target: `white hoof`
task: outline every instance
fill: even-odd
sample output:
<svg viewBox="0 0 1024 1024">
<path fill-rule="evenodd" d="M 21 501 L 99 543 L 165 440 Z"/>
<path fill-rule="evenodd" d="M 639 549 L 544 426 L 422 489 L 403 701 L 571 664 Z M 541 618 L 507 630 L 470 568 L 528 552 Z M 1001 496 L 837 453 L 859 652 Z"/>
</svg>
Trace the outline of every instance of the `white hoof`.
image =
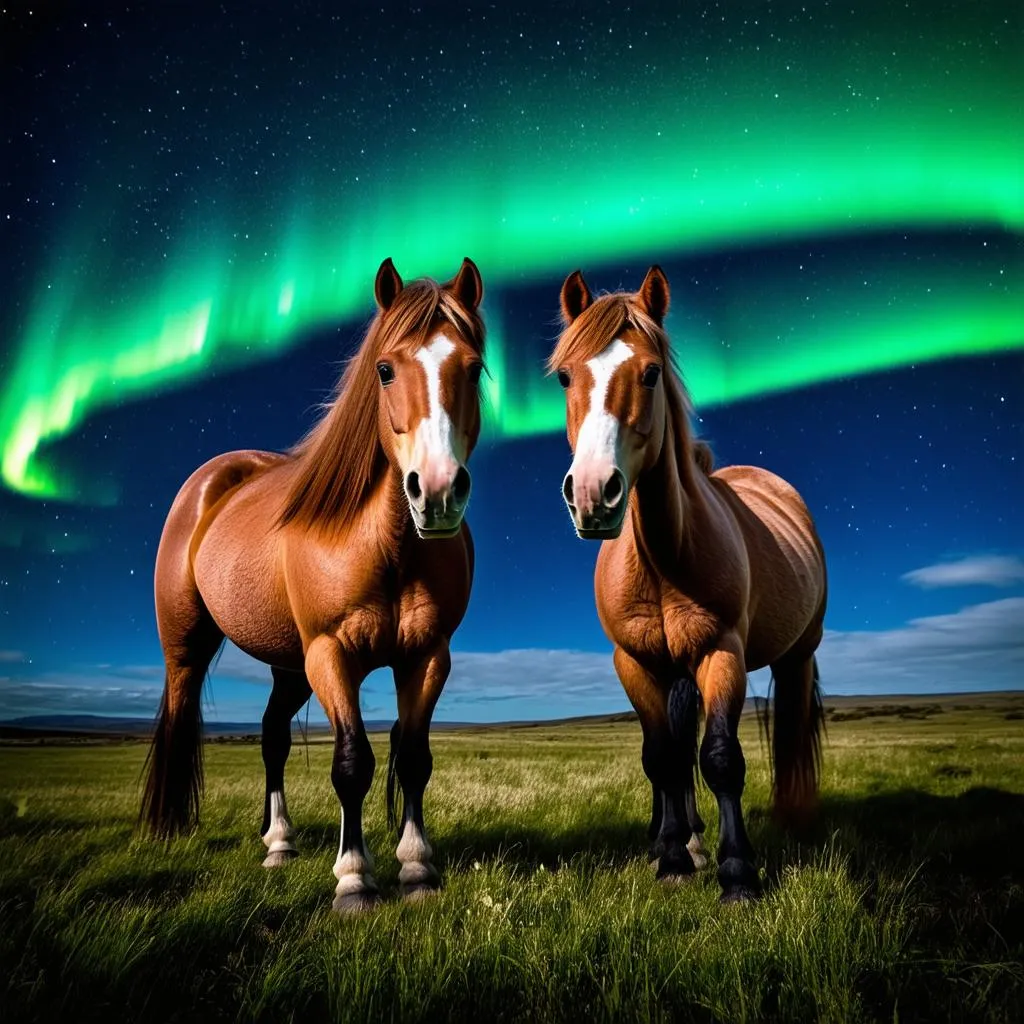
<svg viewBox="0 0 1024 1024">
<path fill-rule="evenodd" d="M 420 861 L 410 861 L 403 864 L 399 873 L 399 880 L 402 885 L 420 885 L 426 883 L 437 883 L 438 875 L 436 870 L 431 863 Z"/>
<path fill-rule="evenodd" d="M 289 847 L 271 851 L 265 858 L 262 863 L 263 867 L 268 869 L 282 867 L 288 864 L 298 857 L 298 851 L 293 847 Z"/>
<path fill-rule="evenodd" d="M 372 910 L 382 902 L 379 892 L 375 889 L 335 895 L 332 905 L 332 910 L 340 916 L 348 916 L 361 914 Z"/>
</svg>

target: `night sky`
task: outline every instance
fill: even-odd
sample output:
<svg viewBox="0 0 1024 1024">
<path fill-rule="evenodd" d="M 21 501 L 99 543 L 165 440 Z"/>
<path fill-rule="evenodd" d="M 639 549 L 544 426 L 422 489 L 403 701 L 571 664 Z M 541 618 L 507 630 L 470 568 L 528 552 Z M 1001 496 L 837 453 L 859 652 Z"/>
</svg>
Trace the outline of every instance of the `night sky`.
<svg viewBox="0 0 1024 1024">
<path fill-rule="evenodd" d="M 9 5 L 0 23 L 0 718 L 53 713 L 154 714 L 163 677 L 152 606 L 152 566 L 164 516 L 181 482 L 208 457 L 235 448 L 285 449 L 306 431 L 372 315 L 372 277 L 388 255 L 404 277 L 450 277 L 469 254 L 484 274 L 490 381 L 469 517 L 477 548 L 477 579 L 437 717 L 456 721 L 552 717 L 626 709 L 593 605 L 595 546 L 577 540 L 559 492 L 569 461 L 561 391 L 542 366 L 557 335 L 560 281 L 581 266 L 593 290 L 636 289 L 651 262 L 663 265 L 674 291 L 668 329 L 696 405 L 696 426 L 722 462 L 760 463 L 792 481 L 815 514 L 829 560 L 830 604 L 820 661 L 825 693 L 942 692 L 1024 686 L 1024 482 L 1024 85 L 1020 4 L 874 4 L 727 3 L 723 4 L 482 4 L 364 5 L 332 15 L 311 4 Z M 263 713 L 270 671 L 228 647 L 212 677 L 210 718 L 253 721 Z M 364 685 L 364 714 L 389 718 L 395 702 L 386 675 Z"/>
</svg>

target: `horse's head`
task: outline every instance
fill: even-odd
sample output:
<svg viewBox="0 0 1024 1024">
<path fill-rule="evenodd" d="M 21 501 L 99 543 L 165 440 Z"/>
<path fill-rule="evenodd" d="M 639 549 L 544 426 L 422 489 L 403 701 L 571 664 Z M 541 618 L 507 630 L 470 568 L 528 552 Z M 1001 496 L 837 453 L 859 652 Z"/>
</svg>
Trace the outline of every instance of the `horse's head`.
<svg viewBox="0 0 1024 1024">
<path fill-rule="evenodd" d="M 614 293 L 594 300 L 579 270 L 567 277 L 560 296 L 565 329 L 549 362 L 566 394 L 568 440 L 575 456 L 563 483 L 563 494 L 579 536 L 588 539 L 613 539 L 620 534 L 627 510 L 630 491 L 639 475 L 658 460 L 665 435 L 667 341 L 661 326 L 669 303 L 669 285 L 659 266 L 651 267 L 638 293 Z"/>
<path fill-rule="evenodd" d="M 480 427 L 479 382 L 482 370 L 483 328 L 477 311 L 484 290 L 477 266 L 466 257 L 456 277 L 429 293 L 435 307 L 424 324 L 424 297 L 428 286 L 415 281 L 406 288 L 390 259 L 383 261 L 375 281 L 375 296 L 381 311 L 383 340 L 375 363 L 379 382 L 379 430 L 382 447 L 401 477 L 417 533 L 424 538 L 450 537 L 459 532 L 471 489 L 471 477 L 466 464 L 478 438 Z"/>
</svg>

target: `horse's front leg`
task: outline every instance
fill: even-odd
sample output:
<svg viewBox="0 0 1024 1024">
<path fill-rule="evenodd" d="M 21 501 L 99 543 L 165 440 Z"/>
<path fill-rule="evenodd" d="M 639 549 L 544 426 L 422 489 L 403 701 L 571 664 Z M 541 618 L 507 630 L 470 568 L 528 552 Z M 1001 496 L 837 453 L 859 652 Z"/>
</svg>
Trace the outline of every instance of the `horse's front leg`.
<svg viewBox="0 0 1024 1024">
<path fill-rule="evenodd" d="M 362 806 L 371 784 L 375 765 L 375 758 L 364 727 L 359 706 L 359 687 L 365 674 L 358 662 L 334 636 L 321 635 L 310 644 L 306 656 L 306 674 L 312 689 L 322 704 L 335 732 L 335 746 L 331 777 L 341 805 L 341 837 L 334 873 L 337 880 L 333 909 L 339 913 L 351 913 L 371 908 L 381 900 L 378 887 L 372 872 L 373 866 L 364 840 L 362 824 Z"/>
<path fill-rule="evenodd" d="M 396 666 L 394 671 L 399 716 L 391 732 L 391 751 L 389 761 L 388 797 L 389 815 L 394 820 L 395 780 L 401 786 L 403 807 L 398 827 L 399 841 L 396 854 L 401 866 L 399 878 L 405 898 L 417 898 L 438 888 L 441 881 L 431 859 L 433 851 L 427 838 L 423 814 L 423 795 L 432 772 L 433 761 L 429 743 L 429 730 L 433 711 L 450 671 L 451 662 L 447 640 L 443 639 L 428 653 Z"/>
<path fill-rule="evenodd" d="M 676 677 L 669 691 L 667 702 L 668 721 L 676 763 L 676 769 L 680 775 L 684 813 L 691 833 L 687 845 L 697 870 L 705 868 L 708 862 L 703 840 L 705 824 L 699 813 L 696 797 L 696 755 L 699 718 L 699 696 L 694 679 L 688 672 Z M 656 862 L 664 851 L 664 842 L 660 839 L 665 810 L 665 801 L 672 796 L 652 783 L 652 813 L 648 833 L 651 842 L 651 859 Z"/>
<path fill-rule="evenodd" d="M 718 648 L 702 659 L 695 676 L 704 702 L 706 724 L 699 759 L 702 775 L 717 799 L 719 811 L 718 877 L 722 890 L 722 902 L 744 901 L 756 897 L 761 889 L 754 862 L 754 852 L 746 832 L 742 815 L 741 800 L 745 782 L 745 760 L 738 738 L 738 725 L 746 693 L 746 672 L 742 642 L 735 634 L 726 634 L 719 643 Z"/>
<path fill-rule="evenodd" d="M 689 846 L 691 830 L 687 809 L 687 786 L 692 791 L 699 698 L 693 679 L 687 676 L 681 685 L 686 686 L 679 696 L 684 705 L 670 708 L 670 686 L 664 685 L 621 648 L 615 648 L 614 663 L 618 676 L 639 717 L 643 733 L 642 765 L 651 783 L 655 803 L 652 809 L 652 857 L 657 863 L 657 878 L 665 880 L 680 880 L 693 875 L 698 868 Z"/>
<path fill-rule="evenodd" d="M 694 677 L 688 672 L 684 672 L 674 680 L 668 699 L 669 723 L 674 746 L 678 754 L 683 790 L 683 802 L 690 835 L 687 845 L 696 868 L 700 870 L 706 867 L 708 862 L 703 840 L 705 825 L 698 811 L 696 795 L 697 744 L 700 709 L 700 696 Z"/>
</svg>

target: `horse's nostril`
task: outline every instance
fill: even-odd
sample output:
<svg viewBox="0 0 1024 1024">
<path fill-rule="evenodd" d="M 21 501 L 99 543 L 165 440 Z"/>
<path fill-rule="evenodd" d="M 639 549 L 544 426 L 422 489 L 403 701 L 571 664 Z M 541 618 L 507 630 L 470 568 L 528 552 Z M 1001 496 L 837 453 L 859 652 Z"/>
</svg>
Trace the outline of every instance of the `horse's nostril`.
<svg viewBox="0 0 1024 1024">
<path fill-rule="evenodd" d="M 455 476 L 452 486 L 452 494 L 454 499 L 457 504 L 462 505 L 468 500 L 471 488 L 471 478 L 469 472 L 464 466 L 461 465 Z"/>
<path fill-rule="evenodd" d="M 407 492 L 412 499 L 417 500 L 421 497 L 422 492 L 418 472 L 412 471 L 406 476 L 406 488 Z"/>
<path fill-rule="evenodd" d="M 573 488 L 573 479 L 571 474 L 567 474 L 565 478 L 564 478 L 562 491 L 564 499 L 570 506 L 572 506 L 574 493 Z"/>
<path fill-rule="evenodd" d="M 618 504 L 622 497 L 624 492 L 624 482 L 622 473 L 616 469 L 605 484 L 603 490 L 603 497 L 605 505 L 610 508 Z"/>
</svg>

